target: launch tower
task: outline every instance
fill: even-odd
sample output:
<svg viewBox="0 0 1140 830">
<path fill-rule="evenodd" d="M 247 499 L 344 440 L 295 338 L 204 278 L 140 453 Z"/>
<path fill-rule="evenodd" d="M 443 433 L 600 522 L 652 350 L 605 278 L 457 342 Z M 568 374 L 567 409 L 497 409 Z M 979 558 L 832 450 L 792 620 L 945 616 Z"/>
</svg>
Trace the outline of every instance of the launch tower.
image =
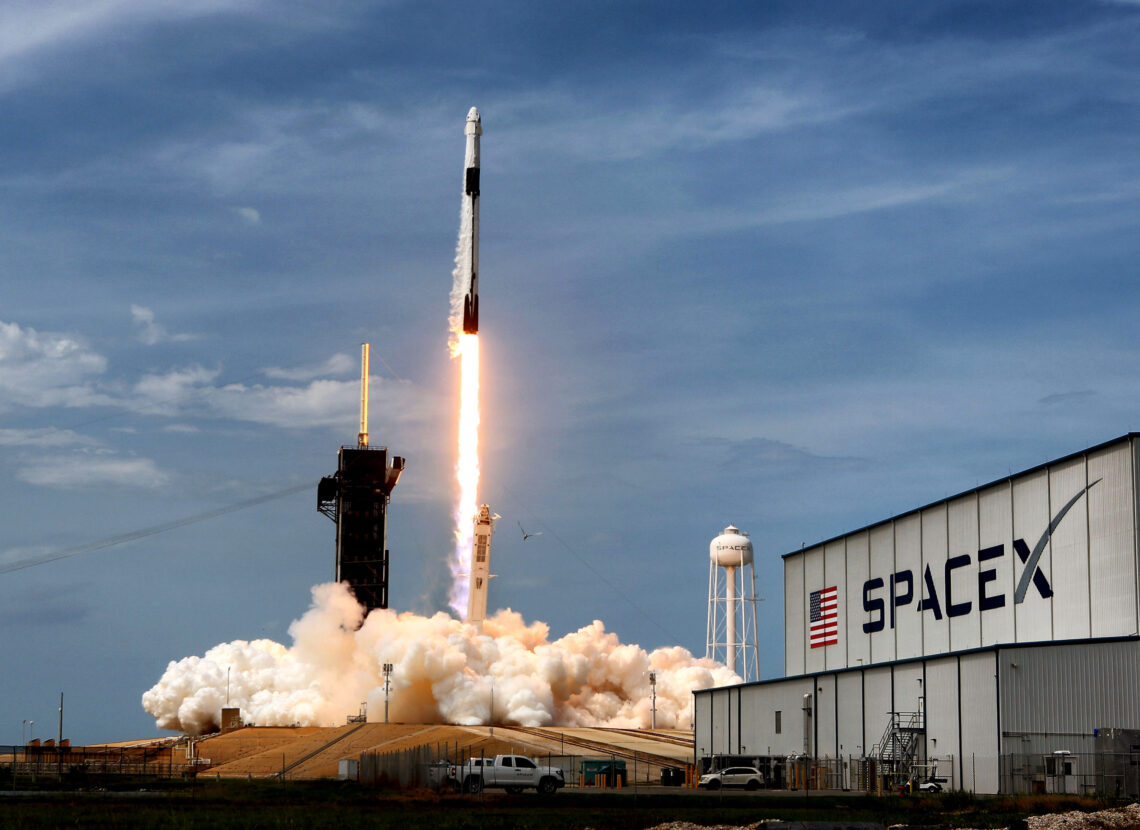
<svg viewBox="0 0 1140 830">
<path fill-rule="evenodd" d="M 388 608 L 389 552 L 386 547 L 386 514 L 390 496 L 405 466 L 404 457 L 389 456 L 387 447 L 369 447 L 367 426 L 368 376 L 368 343 L 362 346 L 361 425 L 356 447 L 342 446 L 338 455 L 338 469 L 334 475 L 322 478 L 318 487 L 318 510 L 337 524 L 335 580 L 346 583 L 367 613 L 375 608 Z"/>
</svg>

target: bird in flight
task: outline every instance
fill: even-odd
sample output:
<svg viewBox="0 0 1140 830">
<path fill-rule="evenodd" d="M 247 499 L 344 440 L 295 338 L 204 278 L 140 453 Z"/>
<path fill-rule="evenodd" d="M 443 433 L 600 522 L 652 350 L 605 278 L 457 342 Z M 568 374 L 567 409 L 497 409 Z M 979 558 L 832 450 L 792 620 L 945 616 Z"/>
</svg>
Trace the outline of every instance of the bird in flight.
<svg viewBox="0 0 1140 830">
<path fill-rule="evenodd" d="M 535 536 L 542 535 L 543 532 L 541 531 L 533 533 L 528 533 L 523 527 L 519 521 L 518 525 L 523 536 L 524 541 L 529 538 Z"/>
</svg>

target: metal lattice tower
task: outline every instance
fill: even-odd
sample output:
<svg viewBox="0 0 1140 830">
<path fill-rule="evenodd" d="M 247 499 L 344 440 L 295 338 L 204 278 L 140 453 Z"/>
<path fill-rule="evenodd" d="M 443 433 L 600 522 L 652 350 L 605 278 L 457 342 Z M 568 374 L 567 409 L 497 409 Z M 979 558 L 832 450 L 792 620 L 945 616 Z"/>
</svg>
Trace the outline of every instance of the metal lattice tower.
<svg viewBox="0 0 1140 830">
<path fill-rule="evenodd" d="M 752 544 L 746 533 L 731 525 L 710 543 L 710 553 L 706 657 L 721 662 L 740 675 L 746 683 L 759 680 L 758 639 L 755 581 Z"/>
</svg>

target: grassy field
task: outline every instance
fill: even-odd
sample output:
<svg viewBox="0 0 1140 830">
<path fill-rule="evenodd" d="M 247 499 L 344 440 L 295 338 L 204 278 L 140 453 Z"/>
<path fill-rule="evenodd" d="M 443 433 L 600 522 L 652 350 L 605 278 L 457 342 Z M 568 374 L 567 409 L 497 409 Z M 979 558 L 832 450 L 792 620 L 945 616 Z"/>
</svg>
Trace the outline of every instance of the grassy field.
<svg viewBox="0 0 1140 830">
<path fill-rule="evenodd" d="M 954 827 L 1017 827 L 1025 816 L 1072 809 L 1099 810 L 1107 805 L 1089 798 L 1036 796 L 984 798 L 955 793 L 927 797 L 813 796 L 808 799 L 783 796 L 676 794 L 561 793 L 548 799 L 529 792 L 518 796 L 491 793 L 480 797 L 427 793 L 401 794 L 334 782 L 297 783 L 237 782 L 203 782 L 166 791 L 70 792 L 0 795 L 0 827 L 10 830 L 49 828 L 269 828 L 440 830 L 519 828 L 570 830 L 580 828 L 640 830 L 668 821 L 688 821 L 705 825 L 750 823 L 763 820 L 866 822 Z"/>
</svg>

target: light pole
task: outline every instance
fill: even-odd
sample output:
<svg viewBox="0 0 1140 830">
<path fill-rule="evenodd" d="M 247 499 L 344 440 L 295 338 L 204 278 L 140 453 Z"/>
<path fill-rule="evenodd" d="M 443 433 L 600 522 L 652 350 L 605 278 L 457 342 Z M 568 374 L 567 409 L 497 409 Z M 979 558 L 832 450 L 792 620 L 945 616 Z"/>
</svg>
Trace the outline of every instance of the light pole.
<svg viewBox="0 0 1140 830">
<path fill-rule="evenodd" d="M 384 722 L 388 724 L 389 718 L 389 703 L 390 681 L 390 676 L 393 670 L 393 664 L 389 663 L 383 663 L 383 671 L 385 678 L 385 711 Z"/>
<path fill-rule="evenodd" d="M 656 730 L 656 671 L 649 671 L 649 681 L 651 688 L 651 729 Z"/>
<path fill-rule="evenodd" d="M 22 745 L 26 745 L 27 741 L 26 733 L 28 720 L 23 718 L 22 723 L 22 737 L 21 741 Z"/>
<path fill-rule="evenodd" d="M 34 740 L 34 720 L 29 720 L 29 742 Z"/>
</svg>

